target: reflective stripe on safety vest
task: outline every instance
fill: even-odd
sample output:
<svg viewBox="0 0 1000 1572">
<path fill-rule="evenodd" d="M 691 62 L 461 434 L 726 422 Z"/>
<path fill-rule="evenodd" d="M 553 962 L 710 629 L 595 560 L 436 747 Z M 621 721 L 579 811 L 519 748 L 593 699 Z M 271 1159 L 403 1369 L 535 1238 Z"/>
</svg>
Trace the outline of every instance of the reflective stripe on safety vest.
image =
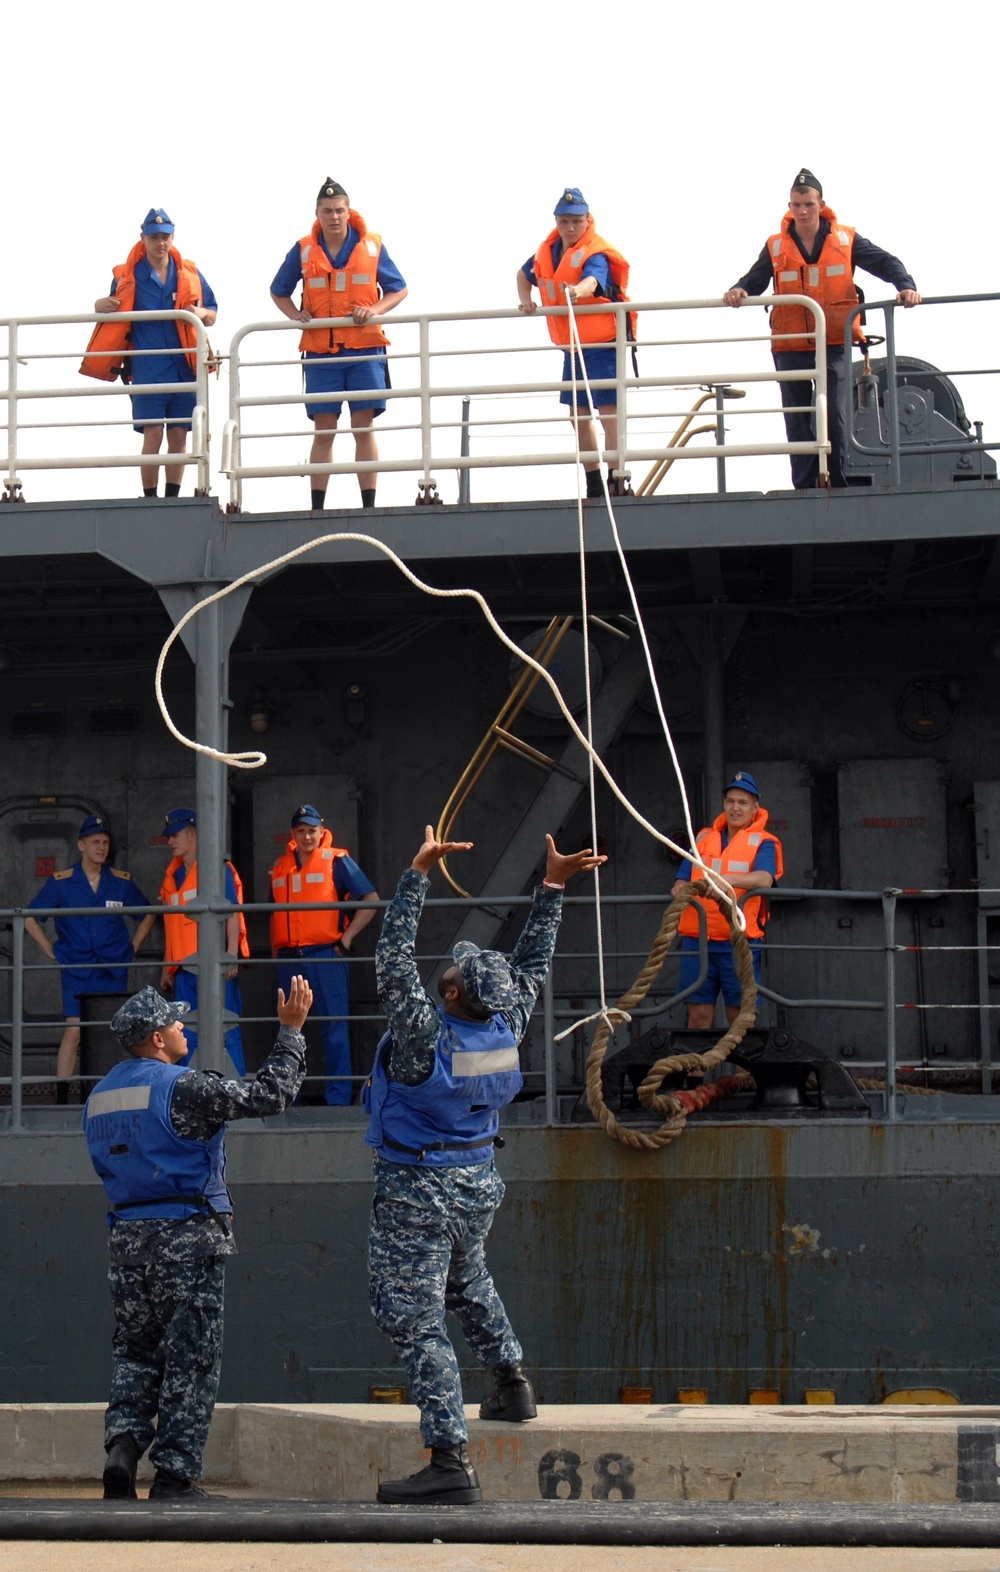
<svg viewBox="0 0 1000 1572">
<path fill-rule="evenodd" d="M 147 255 L 144 242 L 140 241 L 131 250 L 125 263 L 112 268 L 117 285 L 115 297 L 120 303 L 118 312 L 112 313 L 94 327 L 79 374 L 107 381 L 116 381 L 124 364 L 131 344 L 132 323 L 120 320 L 120 313 L 135 310 L 135 268 Z M 185 310 L 201 302 L 201 281 L 196 264 L 183 258 L 172 246 L 169 253 L 177 270 L 175 301 L 176 310 Z M 176 325 L 180 348 L 186 351 L 186 358 L 192 372 L 197 372 L 197 331 L 190 323 L 178 321 Z M 143 382 L 140 365 L 135 381 Z"/>
<path fill-rule="evenodd" d="M 337 858 L 348 855 L 347 849 L 333 846 L 331 831 L 323 828 L 319 848 L 303 857 L 300 869 L 295 840 L 290 839 L 285 853 L 276 862 L 271 872 L 271 899 L 276 903 L 290 903 L 300 900 L 304 903 L 340 901 L 334 871 Z M 316 911 L 286 911 L 273 913 L 271 919 L 271 936 L 272 950 L 336 944 L 349 924 L 349 915 L 335 909 Z"/>
<path fill-rule="evenodd" d="M 187 916 L 181 909 L 164 914 L 165 942 L 165 963 L 175 968 L 198 952 L 198 919 Z M 173 875 L 184 859 L 175 856 L 168 865 L 160 892 L 160 903 L 165 906 L 180 908 L 198 899 L 197 874 L 197 860 L 189 868 L 184 884 L 178 890 Z M 250 954 L 245 920 L 241 910 L 239 914 L 239 954 L 246 959 Z M 243 903 L 243 885 L 233 863 L 227 861 L 225 865 L 232 872 L 238 906 Z"/>
<path fill-rule="evenodd" d="M 351 209 L 348 221 L 360 237 L 344 269 L 333 267 L 321 242 L 321 227 L 317 219 L 310 234 L 300 240 L 300 263 L 303 281 L 303 306 L 316 318 L 351 316 L 357 306 L 375 306 L 381 298 L 377 282 L 378 263 L 381 252 L 381 236 L 368 232 L 362 216 Z M 334 353 L 341 348 L 369 348 L 387 345 L 389 341 L 377 320 L 364 324 L 332 329 L 318 329 L 307 325 L 300 339 L 300 349 L 318 353 Z"/>
<path fill-rule="evenodd" d="M 733 885 L 738 899 L 744 892 L 739 883 L 738 874 L 751 872 L 756 851 L 763 841 L 773 842 L 776 849 L 776 880 L 783 875 L 783 858 L 780 840 L 765 828 L 768 817 L 767 809 L 758 807 L 749 826 L 732 834 L 726 846 L 722 846 L 722 833 L 727 825 L 725 814 L 719 814 L 711 828 L 703 829 L 695 842 L 701 860 Z M 725 940 L 730 938 L 729 922 L 713 899 L 698 897 L 698 902 L 705 909 L 708 940 Z M 747 900 L 742 907 L 746 920 L 747 939 L 761 939 L 763 934 L 762 901 L 759 895 Z M 682 935 L 696 937 L 700 931 L 694 903 L 690 903 L 681 914 L 678 930 Z M 703 876 L 696 865 L 690 874 L 693 882 Z"/>
<path fill-rule="evenodd" d="M 580 283 L 585 265 L 591 256 L 602 254 L 607 257 L 615 299 L 626 301 L 630 267 L 626 259 L 596 232 L 592 216 L 581 242 L 570 252 L 564 251 L 557 266 L 553 268 L 552 247 L 559 239 L 558 229 L 553 229 L 538 249 L 534 262 L 535 280 L 545 306 L 566 305 L 565 286 Z M 616 318 L 613 312 L 602 313 L 594 312 L 581 315 L 576 318 L 580 341 L 585 344 L 614 342 L 616 335 Z M 566 347 L 570 341 L 569 317 L 547 317 L 548 330 L 553 342 Z M 636 313 L 629 313 L 631 333 L 634 338 Z M 589 300 L 580 304 L 589 305 L 596 302 Z"/>
<path fill-rule="evenodd" d="M 848 226 L 839 225 L 833 211 L 824 204 L 820 215 L 830 222 L 830 231 L 824 240 L 819 260 L 816 264 L 806 264 L 790 232 L 793 219 L 789 212 L 783 221 L 780 233 L 769 237 L 768 248 L 772 261 L 775 294 L 808 294 L 822 307 L 826 325 L 827 348 L 841 347 L 847 315 L 860 300 L 853 282 L 852 252 L 855 232 Z M 770 325 L 773 351 L 812 352 L 815 347 L 813 315 L 804 306 L 777 305 L 771 308 Z M 852 342 L 864 343 L 864 335 L 859 318 L 855 318 L 852 327 Z"/>
</svg>

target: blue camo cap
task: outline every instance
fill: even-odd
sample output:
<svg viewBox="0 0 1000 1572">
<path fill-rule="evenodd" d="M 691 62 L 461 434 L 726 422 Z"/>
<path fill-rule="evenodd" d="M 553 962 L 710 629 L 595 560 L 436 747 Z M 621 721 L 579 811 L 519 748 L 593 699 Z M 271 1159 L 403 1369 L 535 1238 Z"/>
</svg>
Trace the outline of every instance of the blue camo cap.
<svg viewBox="0 0 1000 1572">
<path fill-rule="evenodd" d="M 100 815 L 90 815 L 82 822 L 77 839 L 82 839 L 97 834 L 104 834 L 110 836 L 110 828 L 106 820 Z"/>
<path fill-rule="evenodd" d="M 163 208 L 151 208 L 143 220 L 141 227 L 141 233 L 145 235 L 160 234 L 173 234 L 175 230 L 175 225 Z"/>
<path fill-rule="evenodd" d="M 291 828 L 303 825 L 317 827 L 323 825 L 323 820 L 317 809 L 313 805 L 306 803 L 298 806 L 293 812 L 290 823 Z"/>
<path fill-rule="evenodd" d="M 737 771 L 734 777 L 723 789 L 723 795 L 730 790 L 736 789 L 741 790 L 759 798 L 760 790 L 753 775 L 747 771 Z"/>
<path fill-rule="evenodd" d="M 194 809 L 183 807 L 179 807 L 169 811 L 165 816 L 163 834 L 168 838 L 183 829 L 189 827 L 197 827 L 197 817 Z"/>
<path fill-rule="evenodd" d="M 587 202 L 579 188 L 565 188 L 563 193 L 553 210 L 554 216 L 577 216 L 586 215 L 590 210 Z"/>
<path fill-rule="evenodd" d="M 507 956 L 497 950 L 482 950 L 470 941 L 459 941 L 454 947 L 453 958 L 470 998 L 487 1010 L 494 1012 L 514 1007 L 520 1001 L 520 993 L 514 982 Z"/>
<path fill-rule="evenodd" d="M 130 1050 L 145 1041 L 152 1033 L 181 1019 L 190 1009 L 190 1005 L 184 1001 L 170 1003 L 149 984 L 126 1001 L 112 1018 L 110 1026 L 123 1050 Z"/>
</svg>

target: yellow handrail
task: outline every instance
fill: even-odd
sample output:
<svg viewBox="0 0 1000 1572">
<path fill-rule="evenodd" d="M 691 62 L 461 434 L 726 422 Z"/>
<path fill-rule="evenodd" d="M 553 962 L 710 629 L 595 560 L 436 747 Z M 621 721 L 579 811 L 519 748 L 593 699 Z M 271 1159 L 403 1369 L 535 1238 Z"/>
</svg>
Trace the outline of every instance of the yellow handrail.
<svg viewBox="0 0 1000 1572">
<path fill-rule="evenodd" d="M 449 840 L 458 814 L 471 795 L 489 761 L 499 748 L 504 748 L 548 771 L 555 761 L 511 734 L 510 727 L 521 711 L 540 679 L 538 673 L 526 664 L 514 682 L 510 693 L 476 749 L 445 804 L 436 826 L 436 836 L 439 841 Z M 546 670 L 574 619 L 570 616 L 552 618 L 533 653 L 534 658 Z M 468 898 L 470 893 L 450 874 L 446 858 L 441 858 L 439 868 L 455 894 Z"/>
</svg>

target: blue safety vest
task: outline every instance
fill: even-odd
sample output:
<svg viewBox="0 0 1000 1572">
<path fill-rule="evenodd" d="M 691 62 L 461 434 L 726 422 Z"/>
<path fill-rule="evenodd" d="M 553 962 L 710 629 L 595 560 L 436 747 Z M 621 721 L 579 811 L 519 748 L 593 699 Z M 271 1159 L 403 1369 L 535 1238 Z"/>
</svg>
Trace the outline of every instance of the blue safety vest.
<svg viewBox="0 0 1000 1572">
<path fill-rule="evenodd" d="M 232 1213 L 232 1201 L 225 1182 L 224 1126 L 208 1141 L 179 1137 L 170 1123 L 170 1104 L 178 1076 L 188 1072 L 182 1067 L 147 1058 L 130 1058 L 116 1065 L 91 1093 L 84 1114 L 84 1127 L 92 1164 L 103 1182 L 110 1203 L 109 1226 L 117 1219 L 150 1218 L 183 1219 L 197 1214 Z"/>
<path fill-rule="evenodd" d="M 417 1087 L 389 1080 L 387 1066 L 393 1040 L 387 1032 L 378 1045 L 372 1072 L 364 1092 L 364 1104 L 371 1117 L 365 1139 L 384 1159 L 404 1164 L 424 1163 L 429 1166 L 466 1166 L 490 1161 L 499 1124 L 498 1109 L 512 1102 L 523 1084 L 516 1040 L 500 1014 L 483 1023 L 464 1022 L 444 1015 L 435 1051 L 435 1065 L 429 1078 Z"/>
</svg>

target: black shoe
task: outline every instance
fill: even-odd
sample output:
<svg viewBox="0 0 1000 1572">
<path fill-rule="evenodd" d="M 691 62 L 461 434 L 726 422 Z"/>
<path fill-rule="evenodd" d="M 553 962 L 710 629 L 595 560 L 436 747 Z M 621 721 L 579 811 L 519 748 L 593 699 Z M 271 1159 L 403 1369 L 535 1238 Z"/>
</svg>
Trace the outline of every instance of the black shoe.
<svg viewBox="0 0 1000 1572">
<path fill-rule="evenodd" d="M 135 1482 L 140 1451 L 132 1433 L 124 1433 L 112 1439 L 107 1448 L 107 1459 L 103 1474 L 103 1499 L 137 1500 Z"/>
<path fill-rule="evenodd" d="M 482 1501 L 482 1493 L 477 1474 L 469 1459 L 466 1445 L 462 1443 L 451 1447 L 432 1448 L 430 1464 L 407 1479 L 382 1482 L 378 1488 L 377 1499 L 380 1503 L 437 1505 L 470 1504 Z"/>
<path fill-rule="evenodd" d="M 532 1385 L 523 1373 L 520 1363 L 498 1367 L 494 1370 L 495 1392 L 480 1405 L 480 1419 L 518 1423 L 537 1417 L 537 1409 Z"/>
<path fill-rule="evenodd" d="M 158 1469 L 149 1492 L 148 1500 L 175 1501 L 210 1499 L 223 1499 L 203 1489 L 192 1480 L 173 1475 L 167 1471 Z"/>
</svg>

